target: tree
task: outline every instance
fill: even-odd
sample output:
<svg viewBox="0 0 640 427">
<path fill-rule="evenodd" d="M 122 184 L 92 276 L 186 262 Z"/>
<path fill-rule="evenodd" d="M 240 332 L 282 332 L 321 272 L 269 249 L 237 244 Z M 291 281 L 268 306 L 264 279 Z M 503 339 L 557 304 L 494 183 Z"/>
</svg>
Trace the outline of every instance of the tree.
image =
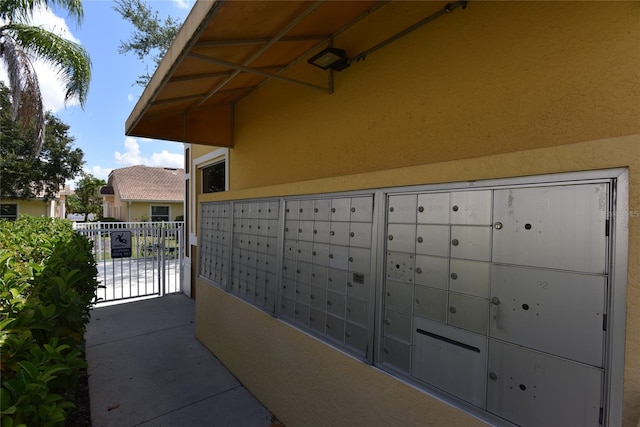
<svg viewBox="0 0 640 427">
<path fill-rule="evenodd" d="M 19 122 L 24 132 L 30 129 L 35 146 L 34 155 L 39 155 L 45 140 L 46 115 L 44 109 L 38 80 L 32 63 L 33 59 L 43 59 L 51 65 L 59 72 L 60 79 L 66 90 L 65 101 L 77 98 L 83 107 L 88 93 L 91 74 L 91 63 L 88 53 L 79 45 L 40 27 L 28 25 L 35 8 L 56 4 L 64 8 L 80 23 L 83 16 L 82 0 L 1 0 L 0 5 L 0 57 L 7 67 L 11 92 L 13 119 Z"/>
<path fill-rule="evenodd" d="M 152 10 L 144 0 L 117 0 L 113 10 L 121 14 L 122 18 L 130 22 L 136 28 L 129 41 L 121 41 L 118 52 L 122 55 L 132 51 L 143 62 L 150 57 L 154 62 L 154 71 L 171 44 L 176 37 L 182 23 L 169 16 L 162 22 L 158 16 L 158 12 Z M 148 83 L 151 77 L 148 64 L 145 64 L 146 73 L 137 77 L 136 84 L 145 87 Z"/>
<path fill-rule="evenodd" d="M 12 120 L 11 111 L 10 90 L 0 81 L 0 150 L 0 199 L 30 199 L 35 197 L 54 198 L 66 181 L 73 179 L 82 171 L 83 159 L 83 153 L 81 149 L 73 147 L 73 138 L 68 135 L 69 126 L 50 113 L 45 113 L 45 122 L 47 130 L 40 156 L 35 156 L 35 147 L 33 143 L 33 128 L 25 132 L 17 123 Z"/>
<path fill-rule="evenodd" d="M 106 185 L 106 182 L 87 173 L 83 173 L 81 179 L 76 186 L 74 194 L 68 197 L 66 201 L 67 205 L 67 210 L 71 213 L 85 214 L 84 222 L 88 221 L 88 215 L 92 213 L 97 216 L 100 216 L 102 211 L 102 199 L 99 193 L 100 188 Z"/>
</svg>

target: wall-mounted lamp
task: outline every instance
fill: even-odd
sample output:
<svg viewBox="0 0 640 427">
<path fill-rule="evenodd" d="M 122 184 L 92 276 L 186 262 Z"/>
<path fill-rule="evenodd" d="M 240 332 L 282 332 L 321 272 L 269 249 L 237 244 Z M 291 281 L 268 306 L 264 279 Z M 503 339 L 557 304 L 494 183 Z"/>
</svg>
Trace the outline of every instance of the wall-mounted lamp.
<svg viewBox="0 0 640 427">
<path fill-rule="evenodd" d="M 307 61 L 310 64 L 325 70 L 330 69 L 335 71 L 339 71 L 349 67 L 350 61 L 344 50 L 336 48 L 329 47 L 315 55 Z"/>
</svg>

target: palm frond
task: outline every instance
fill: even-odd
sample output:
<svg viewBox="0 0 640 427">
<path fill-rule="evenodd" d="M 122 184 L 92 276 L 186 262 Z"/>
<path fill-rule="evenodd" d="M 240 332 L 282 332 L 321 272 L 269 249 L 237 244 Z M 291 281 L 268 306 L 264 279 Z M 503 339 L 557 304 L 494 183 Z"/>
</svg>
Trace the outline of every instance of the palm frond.
<svg viewBox="0 0 640 427">
<path fill-rule="evenodd" d="M 58 72 L 59 77 L 66 90 L 65 101 L 76 98 L 84 108 L 88 93 L 91 74 L 91 62 L 88 54 L 82 46 L 41 28 L 17 23 L 5 25 L 3 32 L 14 39 L 15 43 L 31 55 L 44 60 L 54 67 Z"/>
<path fill-rule="evenodd" d="M 40 153 L 44 140 L 45 118 L 41 93 L 36 73 L 28 55 L 11 37 L 3 35 L 1 40 L 2 52 L 2 57 L 7 67 L 12 105 L 12 117 L 19 122 L 23 130 L 33 129 L 36 154 Z"/>
<path fill-rule="evenodd" d="M 81 0 L 2 0 L 0 3 L 0 20 L 11 23 L 18 22 L 29 23 L 35 9 L 42 6 L 46 6 L 57 5 L 67 10 L 70 17 L 75 18 L 76 23 L 80 24 L 84 16 L 84 13 Z"/>
</svg>

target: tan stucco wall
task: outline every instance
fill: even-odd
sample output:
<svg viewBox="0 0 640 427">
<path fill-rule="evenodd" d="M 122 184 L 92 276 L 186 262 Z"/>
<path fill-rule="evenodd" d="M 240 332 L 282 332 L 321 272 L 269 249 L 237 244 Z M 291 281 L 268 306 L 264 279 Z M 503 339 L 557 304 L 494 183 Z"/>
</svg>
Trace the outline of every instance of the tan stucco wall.
<svg viewBox="0 0 640 427">
<path fill-rule="evenodd" d="M 177 215 L 184 215 L 184 208 L 183 203 L 176 203 L 156 202 L 152 203 L 138 202 L 133 202 L 130 206 L 125 202 L 123 202 L 122 209 L 124 210 L 125 216 L 128 215 L 130 221 L 143 221 L 141 220 L 150 221 L 151 219 L 151 206 L 170 206 L 170 221 L 174 221 Z"/>
<path fill-rule="evenodd" d="M 470 2 L 469 8 L 441 18 L 336 75 L 336 91 L 330 95 L 273 82 L 266 85 L 236 106 L 235 147 L 229 151 L 231 192 L 201 195 L 199 201 L 314 193 L 624 167 L 630 170 L 627 330 L 624 394 L 624 426 L 637 426 L 640 414 L 640 213 L 640 3 L 632 2 Z M 289 426 L 363 425 L 442 426 L 472 425 L 469 416 L 327 346 L 198 279 L 196 321 L 197 335 L 245 385 Z M 391 5 L 387 13 L 372 19 L 415 22 L 420 13 L 412 12 L 413 3 Z M 348 32 L 334 44 L 360 51 L 368 38 Z"/>
<path fill-rule="evenodd" d="M 46 202 L 42 200 L 16 200 L 4 199 L 1 203 L 12 204 L 18 204 L 18 216 L 24 215 L 41 216 L 50 217 L 50 202 Z"/>
</svg>

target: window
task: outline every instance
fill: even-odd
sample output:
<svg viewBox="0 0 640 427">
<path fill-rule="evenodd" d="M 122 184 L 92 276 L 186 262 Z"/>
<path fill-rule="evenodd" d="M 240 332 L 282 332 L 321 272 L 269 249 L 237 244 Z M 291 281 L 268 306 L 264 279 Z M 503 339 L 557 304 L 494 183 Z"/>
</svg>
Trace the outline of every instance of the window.
<svg viewBox="0 0 640 427">
<path fill-rule="evenodd" d="M 226 180 L 225 161 L 221 161 L 206 167 L 202 168 L 202 193 L 212 193 L 225 191 L 226 187 Z"/>
<path fill-rule="evenodd" d="M 152 206 L 151 209 L 151 221 L 155 222 L 156 221 L 170 221 L 170 210 L 169 206 Z"/>
<path fill-rule="evenodd" d="M 0 219 L 16 220 L 18 215 L 18 213 L 17 204 L 0 204 Z"/>
</svg>

